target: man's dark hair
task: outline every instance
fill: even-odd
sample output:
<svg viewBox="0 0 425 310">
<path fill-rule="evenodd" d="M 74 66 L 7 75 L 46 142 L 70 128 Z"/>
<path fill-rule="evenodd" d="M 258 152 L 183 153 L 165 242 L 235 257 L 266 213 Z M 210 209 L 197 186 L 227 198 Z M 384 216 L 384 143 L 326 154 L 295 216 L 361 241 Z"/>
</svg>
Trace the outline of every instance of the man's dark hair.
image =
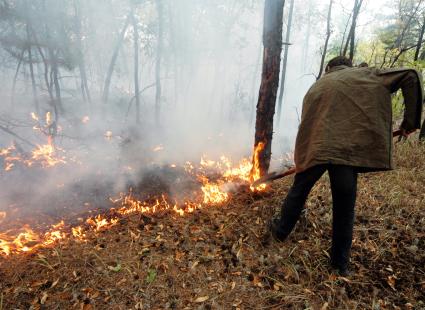
<svg viewBox="0 0 425 310">
<path fill-rule="evenodd" d="M 344 56 L 338 56 L 336 57 L 335 57 L 329 61 L 326 67 L 326 72 L 330 70 L 333 67 L 345 65 L 344 66 L 352 67 L 352 61 L 348 58 Z"/>
</svg>

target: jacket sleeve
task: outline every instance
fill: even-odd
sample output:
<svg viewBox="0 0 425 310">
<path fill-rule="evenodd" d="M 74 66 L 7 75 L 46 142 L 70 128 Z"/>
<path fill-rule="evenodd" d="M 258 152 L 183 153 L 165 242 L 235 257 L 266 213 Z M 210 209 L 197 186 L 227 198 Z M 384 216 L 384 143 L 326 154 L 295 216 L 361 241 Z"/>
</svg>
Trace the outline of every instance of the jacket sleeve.
<svg viewBox="0 0 425 310">
<path fill-rule="evenodd" d="M 384 86 L 389 89 L 390 92 L 393 93 L 401 89 L 403 95 L 405 108 L 403 121 L 400 127 L 409 130 L 419 129 L 421 126 L 421 120 L 423 97 L 422 79 L 420 74 L 415 69 L 392 69 L 388 70 L 379 70 L 378 75 L 380 75 L 383 79 Z"/>
</svg>

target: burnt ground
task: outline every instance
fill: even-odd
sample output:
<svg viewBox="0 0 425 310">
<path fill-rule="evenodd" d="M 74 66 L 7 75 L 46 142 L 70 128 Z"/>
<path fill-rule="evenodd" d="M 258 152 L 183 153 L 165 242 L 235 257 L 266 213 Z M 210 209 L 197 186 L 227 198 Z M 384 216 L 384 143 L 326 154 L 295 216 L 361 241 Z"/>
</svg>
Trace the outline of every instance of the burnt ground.
<svg viewBox="0 0 425 310">
<path fill-rule="evenodd" d="M 395 157 L 398 168 L 392 172 L 368 174 L 360 177 L 351 267 L 353 274 L 346 278 L 335 276 L 328 266 L 331 230 L 331 200 L 328 180 L 325 176 L 315 187 L 310 196 L 305 214 L 287 242 L 279 243 L 264 237 L 267 220 L 279 209 L 281 201 L 291 184 L 291 178 L 275 182 L 266 193 L 255 194 L 243 189 L 233 195 L 229 202 L 221 206 L 210 206 L 182 217 L 170 212 L 122 217 L 117 225 L 105 231 L 89 232 L 85 242 L 69 240 L 37 252 L 0 259 L 0 309 L 274 309 L 425 309 L 425 145 L 408 142 L 396 145 Z"/>
</svg>

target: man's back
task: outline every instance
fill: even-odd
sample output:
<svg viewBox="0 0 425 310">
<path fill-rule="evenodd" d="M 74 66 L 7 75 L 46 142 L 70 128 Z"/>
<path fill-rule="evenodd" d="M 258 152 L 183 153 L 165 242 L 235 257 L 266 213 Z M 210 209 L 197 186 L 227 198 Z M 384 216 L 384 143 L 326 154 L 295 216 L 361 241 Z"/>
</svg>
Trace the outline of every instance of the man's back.
<svg viewBox="0 0 425 310">
<path fill-rule="evenodd" d="M 295 161 L 299 172 L 315 165 L 328 163 L 353 166 L 368 170 L 386 170 L 392 168 L 391 154 L 392 142 L 392 116 L 391 93 L 404 85 L 404 94 L 408 87 L 409 82 L 414 84 L 410 92 L 417 92 L 412 104 L 420 108 L 421 96 L 418 92 L 420 80 L 415 70 L 401 70 L 383 71 L 372 68 L 351 68 L 344 66 L 338 66 L 333 68 L 313 85 L 304 98 L 302 118 L 296 142 Z M 416 121 L 408 120 L 412 123 Z"/>
</svg>

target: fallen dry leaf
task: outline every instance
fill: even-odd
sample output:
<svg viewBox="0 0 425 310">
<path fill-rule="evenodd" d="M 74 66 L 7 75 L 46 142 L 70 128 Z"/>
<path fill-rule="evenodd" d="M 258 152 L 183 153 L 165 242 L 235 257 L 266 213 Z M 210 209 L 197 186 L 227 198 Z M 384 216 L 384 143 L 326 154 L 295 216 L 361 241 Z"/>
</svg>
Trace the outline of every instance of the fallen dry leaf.
<svg viewBox="0 0 425 310">
<path fill-rule="evenodd" d="M 207 301 L 209 298 L 209 296 L 202 296 L 204 297 L 199 297 L 193 301 L 196 303 L 201 303 Z"/>
</svg>

